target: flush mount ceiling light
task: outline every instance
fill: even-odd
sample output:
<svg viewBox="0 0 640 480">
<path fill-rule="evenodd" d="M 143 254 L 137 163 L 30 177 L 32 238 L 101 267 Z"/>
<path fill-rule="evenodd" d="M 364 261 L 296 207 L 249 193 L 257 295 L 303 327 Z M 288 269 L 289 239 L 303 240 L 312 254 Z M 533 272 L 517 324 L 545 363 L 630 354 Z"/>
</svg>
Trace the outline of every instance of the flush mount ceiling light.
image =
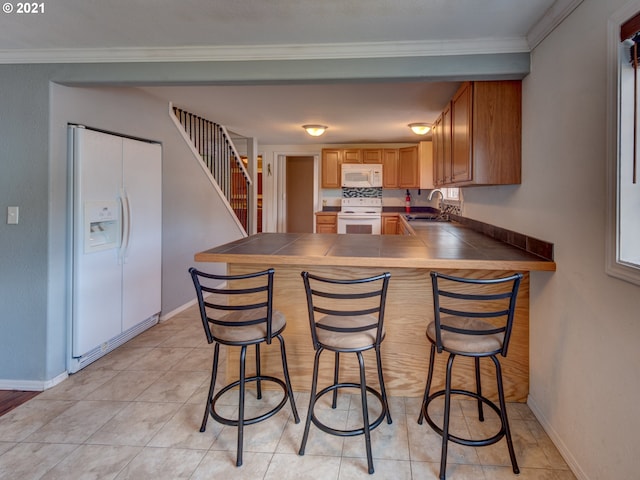
<svg viewBox="0 0 640 480">
<path fill-rule="evenodd" d="M 420 135 L 424 135 L 430 131 L 431 127 L 431 125 L 426 123 L 410 123 L 408 125 L 415 134 Z"/>
<path fill-rule="evenodd" d="M 305 129 L 308 134 L 315 137 L 320 136 L 328 129 L 328 126 L 322 125 L 318 125 L 314 124 L 312 125 L 303 125 L 302 128 Z"/>
</svg>

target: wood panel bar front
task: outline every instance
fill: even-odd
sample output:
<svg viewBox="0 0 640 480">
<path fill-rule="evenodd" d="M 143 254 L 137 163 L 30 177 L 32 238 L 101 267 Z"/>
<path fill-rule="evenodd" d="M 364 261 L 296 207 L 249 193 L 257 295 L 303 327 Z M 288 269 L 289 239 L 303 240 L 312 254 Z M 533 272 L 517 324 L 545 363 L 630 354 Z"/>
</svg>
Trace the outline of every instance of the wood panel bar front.
<svg viewBox="0 0 640 480">
<path fill-rule="evenodd" d="M 384 377 L 388 393 L 395 396 L 422 396 L 426 381 L 430 345 L 425 334 L 427 325 L 433 317 L 433 301 L 429 268 L 383 268 L 379 267 L 302 264 L 271 264 L 275 270 L 274 307 L 285 314 L 288 323 L 284 333 L 288 362 L 294 391 L 309 391 L 314 358 L 304 288 L 300 273 L 305 270 L 319 275 L 337 278 L 354 278 L 368 276 L 387 271 L 391 273 L 385 316 L 386 337 L 381 346 Z M 510 401 L 525 402 L 528 394 L 529 272 L 521 272 L 525 275 L 519 291 L 514 325 L 508 357 L 501 359 L 506 397 Z M 468 358 L 456 357 L 453 386 L 475 389 L 474 365 Z M 282 376 L 277 340 L 272 346 L 262 346 L 261 366 L 266 374 Z M 509 275 L 514 270 L 460 269 L 438 269 L 443 273 L 472 278 L 490 278 Z M 496 398 L 495 371 L 492 363 L 485 360 L 482 364 L 483 392 L 491 398 Z M 340 381 L 358 381 L 355 355 L 341 355 Z M 328 352 L 322 357 L 320 383 L 328 386 L 333 374 L 333 355 Z M 265 263 L 228 263 L 228 273 L 233 274 L 253 272 L 266 268 Z M 434 375 L 433 388 L 438 389 L 444 386 L 444 371 L 447 354 L 439 355 Z M 227 374 L 236 379 L 238 372 L 238 349 L 228 349 Z M 367 371 L 370 383 L 376 383 L 375 369 Z M 371 351 L 365 358 L 368 365 L 374 365 L 375 359 Z M 247 366 L 253 365 L 253 351 L 248 349 Z"/>
</svg>

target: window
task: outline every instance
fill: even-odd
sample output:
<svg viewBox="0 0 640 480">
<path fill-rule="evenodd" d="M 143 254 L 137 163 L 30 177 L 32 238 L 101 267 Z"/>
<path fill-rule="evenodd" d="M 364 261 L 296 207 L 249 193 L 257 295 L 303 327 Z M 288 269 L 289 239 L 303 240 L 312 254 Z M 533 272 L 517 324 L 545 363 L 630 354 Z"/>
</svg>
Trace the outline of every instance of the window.
<svg viewBox="0 0 640 480">
<path fill-rule="evenodd" d="M 441 188 L 441 189 L 443 193 L 443 200 L 450 202 L 448 203 L 458 202 L 460 201 L 459 188 Z"/>
<path fill-rule="evenodd" d="M 609 178 L 609 211 L 607 247 L 607 273 L 640 285 L 640 183 L 637 177 L 637 169 L 640 162 L 640 1 L 628 5 L 611 18 L 609 28 L 609 49 L 611 69 L 609 87 L 610 95 L 609 124 L 615 130 L 608 132 L 610 161 Z"/>
</svg>

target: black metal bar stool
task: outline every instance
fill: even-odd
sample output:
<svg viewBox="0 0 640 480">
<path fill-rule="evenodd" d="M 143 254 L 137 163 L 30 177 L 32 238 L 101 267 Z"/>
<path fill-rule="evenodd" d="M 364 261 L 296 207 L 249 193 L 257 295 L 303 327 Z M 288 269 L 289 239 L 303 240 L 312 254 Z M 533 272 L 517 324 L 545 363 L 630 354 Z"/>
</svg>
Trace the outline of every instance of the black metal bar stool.
<svg viewBox="0 0 640 480">
<path fill-rule="evenodd" d="M 523 275 L 518 274 L 496 279 L 475 279 L 455 277 L 431 271 L 435 320 L 428 325 L 426 335 L 431 344 L 428 376 L 418 423 L 422 424 L 423 417 L 433 429 L 442 436 L 442 446 L 440 470 L 440 479 L 445 480 L 448 441 L 468 446 L 485 446 L 493 444 L 505 437 L 514 473 L 519 473 L 508 421 L 503 386 L 501 368 L 497 355 L 506 357 L 513 324 L 517 294 Z M 501 427 L 496 434 L 488 438 L 473 440 L 452 435 L 449 431 L 449 426 L 451 395 L 461 395 L 476 398 L 479 420 L 484 421 L 483 404 L 489 406 L 500 417 Z M 452 388 L 452 366 L 457 355 L 474 358 L 476 383 L 476 391 Z M 499 406 L 481 394 L 480 358 L 489 357 L 495 365 Z M 449 352 L 446 370 L 445 389 L 430 393 L 436 353 Z M 429 417 L 428 407 L 431 401 L 444 395 L 444 416 L 442 428 Z"/>
<path fill-rule="evenodd" d="M 204 416 L 200 430 L 204 433 L 209 415 L 222 424 L 238 427 L 236 466 L 242 466 L 243 440 L 244 425 L 251 425 L 267 419 L 279 412 L 289 399 L 296 424 L 300 422 L 295 403 L 288 370 L 284 340 L 281 335 L 286 326 L 284 314 L 272 308 L 274 273 L 274 269 L 240 275 L 217 275 L 205 273 L 190 267 L 190 272 L 197 294 L 201 317 L 208 343 L 215 343 L 214 355 L 210 386 Z M 275 383 L 283 389 L 284 394 L 279 404 L 261 415 L 251 418 L 245 418 L 245 391 L 247 383 L 256 382 L 257 399 L 262 399 L 262 385 L 263 381 Z M 218 365 L 220 344 L 241 348 L 239 379 L 224 387 L 214 396 Z M 278 378 L 261 374 L 260 363 L 260 344 L 265 343 L 269 345 L 274 337 L 279 340 L 284 380 Z M 216 402 L 224 393 L 239 386 L 239 410 L 237 419 L 225 418 L 216 411 Z M 246 350 L 249 345 L 255 345 L 256 375 L 246 377 Z"/>
<path fill-rule="evenodd" d="M 347 436 L 364 435 L 369 473 L 374 473 L 371 446 L 370 431 L 380 425 L 385 417 L 388 424 L 392 423 L 388 405 L 382 370 L 380 347 L 385 336 L 384 325 L 384 315 L 386 296 L 390 275 L 386 273 L 372 277 L 357 279 L 329 279 L 302 272 L 306 295 L 311 333 L 315 354 L 314 366 L 309 408 L 299 454 L 304 455 L 311 422 L 324 432 L 339 436 Z M 314 413 L 314 408 L 318 399 L 329 392 L 333 393 L 332 408 L 336 408 L 338 389 L 355 388 L 360 389 L 363 424 L 361 428 L 346 430 L 332 428 L 321 422 Z M 339 357 L 341 353 L 356 353 L 359 366 L 359 383 L 339 383 Z M 333 384 L 317 392 L 320 355 L 325 350 L 333 351 L 335 355 Z M 369 386 L 366 381 L 364 358 L 362 352 L 375 348 L 378 379 L 380 392 Z M 367 392 L 376 397 L 381 405 L 381 412 L 375 420 L 370 421 L 367 400 Z M 316 313 L 322 314 L 316 319 Z"/>
</svg>

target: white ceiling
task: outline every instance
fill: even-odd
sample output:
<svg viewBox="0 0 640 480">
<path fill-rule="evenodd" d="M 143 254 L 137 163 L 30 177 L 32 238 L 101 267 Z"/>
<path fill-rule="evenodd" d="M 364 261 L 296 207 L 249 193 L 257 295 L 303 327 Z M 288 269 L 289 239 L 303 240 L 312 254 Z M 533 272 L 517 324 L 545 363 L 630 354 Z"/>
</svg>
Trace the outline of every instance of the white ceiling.
<svg viewBox="0 0 640 480">
<path fill-rule="evenodd" d="M 198 86 L 188 87 L 145 87 L 146 91 L 163 99 L 172 101 L 176 105 L 223 125 L 229 130 L 245 137 L 257 137 L 260 144 L 348 143 L 405 142 L 415 142 L 422 138 L 412 133 L 406 125 L 411 122 L 431 122 L 436 119 L 448 99 L 455 93 L 458 83 L 435 83 L 413 82 L 400 84 L 396 82 L 347 83 L 312 85 Z M 330 127 L 322 137 L 312 138 L 300 127 L 304 124 L 322 124 Z"/>
<path fill-rule="evenodd" d="M 253 60 L 368 57 L 396 55 L 440 55 L 466 53 L 496 53 L 528 51 L 582 0 L 346 0 L 56 0 L 43 2 L 45 13 L 18 14 L 14 12 L 0 14 L 0 63 L 63 63 L 208 60 Z M 263 144 L 297 144 L 313 142 L 299 127 L 304 123 L 323 123 L 331 127 L 320 141 L 325 143 L 396 142 L 416 141 L 405 125 L 419 121 L 432 122 L 457 87 L 455 83 L 414 82 L 328 83 L 319 84 L 277 85 L 239 85 L 142 87 L 149 93 L 195 111 L 241 135 L 254 136 Z M 11 0 L 2 7 L 19 5 Z"/>
</svg>

